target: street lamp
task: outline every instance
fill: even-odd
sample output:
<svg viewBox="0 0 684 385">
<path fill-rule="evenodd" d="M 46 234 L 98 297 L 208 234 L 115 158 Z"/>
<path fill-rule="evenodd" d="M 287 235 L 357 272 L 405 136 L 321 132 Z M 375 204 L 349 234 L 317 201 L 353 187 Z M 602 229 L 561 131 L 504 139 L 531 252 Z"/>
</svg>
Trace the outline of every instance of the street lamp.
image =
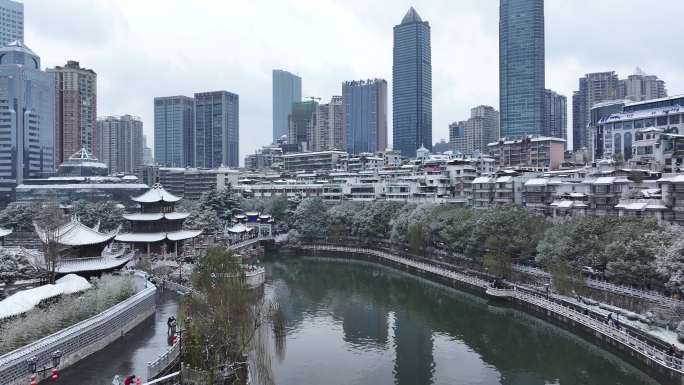
<svg viewBox="0 0 684 385">
<path fill-rule="evenodd" d="M 49 370 L 52 370 L 51 378 L 56 381 L 60 377 L 57 369 L 60 363 L 63 353 L 59 350 L 57 350 L 52 352 L 50 356 L 52 365 L 51 367 L 43 367 L 42 369 L 38 369 L 37 366 L 38 360 L 37 356 L 30 357 L 27 361 L 28 368 L 31 373 L 31 385 L 37 385 L 37 378 L 36 373 L 43 373 Z"/>
</svg>

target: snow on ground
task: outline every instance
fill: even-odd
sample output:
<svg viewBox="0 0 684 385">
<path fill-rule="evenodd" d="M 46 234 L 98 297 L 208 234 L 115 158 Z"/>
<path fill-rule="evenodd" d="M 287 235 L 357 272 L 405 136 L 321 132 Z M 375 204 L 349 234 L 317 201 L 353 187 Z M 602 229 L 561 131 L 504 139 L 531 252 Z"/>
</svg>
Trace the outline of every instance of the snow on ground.
<svg viewBox="0 0 684 385">
<path fill-rule="evenodd" d="M 65 294 L 71 294 L 89 289 L 91 285 L 86 279 L 73 274 L 69 274 L 56 281 L 56 284 L 50 284 L 20 291 L 1 301 L 0 302 L 0 319 L 13 316 L 24 313 L 31 310 L 43 300 Z"/>
<path fill-rule="evenodd" d="M 93 286 L 84 278 L 74 274 L 69 274 L 61 278 L 56 281 L 56 285 L 60 286 L 63 290 L 63 294 L 72 294 L 78 292 L 85 291 Z"/>
</svg>

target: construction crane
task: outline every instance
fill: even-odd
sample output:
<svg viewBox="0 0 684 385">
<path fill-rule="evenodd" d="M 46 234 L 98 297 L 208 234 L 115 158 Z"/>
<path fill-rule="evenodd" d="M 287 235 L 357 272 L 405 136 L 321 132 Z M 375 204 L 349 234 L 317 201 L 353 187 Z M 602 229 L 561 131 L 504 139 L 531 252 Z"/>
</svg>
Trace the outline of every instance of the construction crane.
<svg viewBox="0 0 684 385">
<path fill-rule="evenodd" d="M 317 101 L 321 101 L 322 100 L 321 97 L 311 96 L 306 96 L 302 98 L 309 99 L 312 101 L 317 100 Z"/>
</svg>

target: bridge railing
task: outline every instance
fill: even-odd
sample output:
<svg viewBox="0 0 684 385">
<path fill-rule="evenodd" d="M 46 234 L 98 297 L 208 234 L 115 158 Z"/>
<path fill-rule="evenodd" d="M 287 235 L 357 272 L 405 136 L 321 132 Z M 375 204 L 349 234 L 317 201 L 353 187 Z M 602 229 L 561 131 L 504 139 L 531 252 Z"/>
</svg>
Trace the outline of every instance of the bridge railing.
<svg viewBox="0 0 684 385">
<path fill-rule="evenodd" d="M 367 248 L 360 248 L 327 244 L 306 244 L 302 246 L 309 249 L 357 253 L 363 253 L 380 257 L 395 262 L 454 279 L 473 285 L 484 288 L 490 293 L 500 296 L 509 296 L 545 309 L 580 323 L 589 328 L 606 336 L 636 352 L 658 365 L 663 366 L 684 375 L 683 360 L 656 346 L 629 333 L 625 330 L 609 326 L 603 319 L 596 319 L 589 315 L 585 315 L 573 308 L 551 300 L 527 290 L 496 289 L 490 287 L 490 282 L 484 279 L 453 271 L 440 266 L 393 255 L 386 252 Z"/>
<path fill-rule="evenodd" d="M 180 342 L 177 340 L 170 349 L 169 349 L 162 355 L 152 362 L 147 363 L 147 379 L 151 379 L 157 377 L 161 373 L 168 369 L 178 358 L 180 354 Z"/>
</svg>

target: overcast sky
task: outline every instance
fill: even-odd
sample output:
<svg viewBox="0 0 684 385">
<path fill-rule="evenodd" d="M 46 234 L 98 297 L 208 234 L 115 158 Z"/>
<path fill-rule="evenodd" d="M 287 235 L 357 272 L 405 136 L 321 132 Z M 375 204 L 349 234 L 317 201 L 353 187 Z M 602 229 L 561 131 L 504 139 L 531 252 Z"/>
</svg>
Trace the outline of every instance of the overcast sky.
<svg viewBox="0 0 684 385">
<path fill-rule="evenodd" d="M 411 5 L 431 24 L 433 79 L 433 139 L 448 138 L 448 123 L 468 118 L 470 108 L 483 103 L 498 108 L 498 0 L 433 0 L 425 1 L 383 0 L 25 0 L 26 44 L 41 56 L 43 66 L 52 67 L 75 59 L 98 73 L 98 116 L 130 114 L 142 117 L 149 145 L 153 147 L 153 97 L 217 90 L 226 90 L 240 95 L 240 158 L 272 140 L 271 69 L 280 68 L 299 74 L 303 80 L 303 96 L 321 96 L 325 100 L 341 93 L 341 81 L 379 77 L 389 81 L 389 127 L 391 144 L 391 99 L 392 31 Z M 684 48 L 681 43 L 684 0 L 546 0 L 546 86 L 568 97 L 568 132 L 571 133 L 571 97 L 579 76 L 588 72 L 615 70 L 622 78 L 631 73 L 636 66 L 665 80 L 670 95 L 684 93 Z"/>
</svg>

